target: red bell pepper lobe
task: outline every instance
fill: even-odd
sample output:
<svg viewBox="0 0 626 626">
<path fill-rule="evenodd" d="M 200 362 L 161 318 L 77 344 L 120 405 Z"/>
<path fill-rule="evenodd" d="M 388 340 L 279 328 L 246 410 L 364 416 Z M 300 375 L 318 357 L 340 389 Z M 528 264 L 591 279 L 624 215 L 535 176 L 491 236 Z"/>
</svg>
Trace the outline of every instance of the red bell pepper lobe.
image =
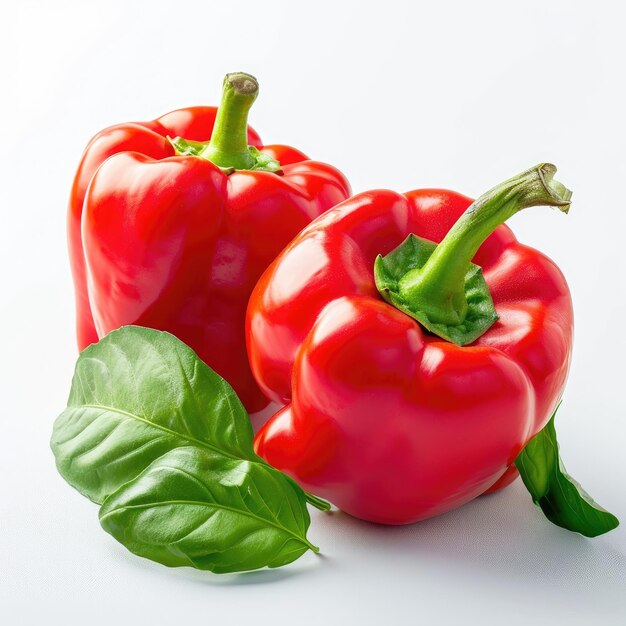
<svg viewBox="0 0 626 626">
<path fill-rule="evenodd" d="M 246 354 L 244 325 L 247 300 L 260 275 L 291 238 L 313 219 L 351 194 L 345 177 L 333 166 L 310 160 L 297 149 L 280 145 L 264 146 L 256 132 L 247 126 L 248 112 L 258 93 L 258 81 L 246 73 L 227 74 L 220 107 L 195 107 L 177 110 L 150 122 L 128 123 L 106 128 L 92 139 L 83 155 L 71 192 L 68 223 L 69 251 L 76 293 L 78 346 L 81 350 L 117 327 L 133 324 L 169 331 L 193 348 L 204 361 L 230 382 L 249 411 L 262 409 L 268 403 L 253 379 Z"/>
<path fill-rule="evenodd" d="M 293 240 L 261 278 L 249 302 L 247 325 L 250 358 L 255 377 L 269 398 L 289 404 L 268 421 L 256 437 L 256 452 L 309 490 L 359 518 L 387 524 L 409 523 L 446 512 L 514 479 L 516 460 L 534 499 L 553 522 L 590 536 L 617 526 L 617 519 L 600 509 L 569 480 L 560 464 L 551 416 L 564 389 L 571 355 L 573 329 L 572 306 L 567 283 L 557 266 L 540 252 L 519 243 L 504 221 L 522 208 L 549 204 L 567 212 L 571 193 L 553 179 L 555 167 L 544 163 L 498 186 L 475 201 L 452 191 L 429 189 L 400 194 L 385 190 L 360 193 L 314 221 Z"/>
</svg>

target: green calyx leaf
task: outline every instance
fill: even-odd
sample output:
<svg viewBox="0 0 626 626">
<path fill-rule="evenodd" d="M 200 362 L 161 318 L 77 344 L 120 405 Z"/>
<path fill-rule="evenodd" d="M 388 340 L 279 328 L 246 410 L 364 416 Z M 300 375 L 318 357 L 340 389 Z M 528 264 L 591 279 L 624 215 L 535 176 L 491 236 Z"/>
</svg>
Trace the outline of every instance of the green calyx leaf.
<svg viewBox="0 0 626 626">
<path fill-rule="evenodd" d="M 559 407 L 557 406 L 549 422 L 525 447 L 516 459 L 515 464 L 534 502 L 552 523 L 568 530 L 579 533 L 587 537 L 593 537 L 609 532 L 619 525 L 618 519 L 595 502 L 573 478 L 567 474 L 559 455 L 559 450 L 554 423 L 556 413 Z"/>
<path fill-rule="evenodd" d="M 262 152 L 253 146 L 248 146 L 248 150 L 254 160 L 254 164 L 251 170 L 256 171 L 265 171 L 280 174 L 282 174 L 282 170 L 279 161 Z"/>
<path fill-rule="evenodd" d="M 427 311 L 420 307 L 419 303 L 402 293 L 401 284 L 402 278 L 410 271 L 422 268 L 438 246 L 433 242 L 411 234 L 403 243 L 385 256 L 380 255 L 375 259 L 374 276 L 377 289 L 383 298 L 397 308 L 418 321 L 429 331 L 458 345 L 467 345 L 482 335 L 498 318 L 490 293 L 479 266 L 470 263 L 465 276 L 464 288 L 468 306 L 465 318 L 460 324 L 444 324 L 431 319 Z"/>
<path fill-rule="evenodd" d="M 307 496 L 293 480 L 269 466 L 253 452 L 253 432 L 247 413 L 229 384 L 202 362 L 192 350 L 172 335 L 150 329 L 130 326 L 114 331 L 82 352 L 77 363 L 67 407 L 55 421 L 51 443 L 58 470 L 66 481 L 101 507 L 102 526 L 132 551 L 167 565 L 191 565 L 216 572 L 232 572 L 287 564 L 309 549 L 315 549 L 305 536 L 310 522 L 306 500 L 321 508 L 328 504 L 314 496 Z M 172 534 L 175 526 L 187 528 L 188 536 Z"/>
<path fill-rule="evenodd" d="M 227 176 L 238 170 L 257 171 L 265 171 L 282 175 L 282 169 L 279 161 L 264 153 L 253 146 L 247 146 L 247 151 L 249 155 L 249 166 L 244 168 L 226 167 L 216 164 Z M 206 152 L 211 142 L 199 142 L 187 140 L 181 137 L 172 138 L 168 136 L 167 138 L 178 156 L 193 156 L 211 161 Z"/>
</svg>

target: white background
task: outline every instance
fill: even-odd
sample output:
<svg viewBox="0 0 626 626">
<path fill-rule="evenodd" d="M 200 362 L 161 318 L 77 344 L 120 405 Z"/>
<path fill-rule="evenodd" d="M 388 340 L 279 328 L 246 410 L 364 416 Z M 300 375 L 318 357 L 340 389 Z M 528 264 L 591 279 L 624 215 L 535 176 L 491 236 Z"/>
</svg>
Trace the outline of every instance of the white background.
<svg viewBox="0 0 626 626">
<path fill-rule="evenodd" d="M 302 624 L 495 624 L 626 623 L 626 381 L 626 266 L 625 17 L 618 2 L 351 2 L 327 1 L 109 2 L 20 2 L 0 4 L 0 126 L 0 313 L 2 409 L 0 413 L 0 622 L 8 626 L 38 624 Z M 411 527 L 385 528 L 356 521 L 340 513 L 314 514 L 309 538 L 322 547 L 323 556 L 308 555 L 284 569 L 223 577 L 185 569 L 171 570 L 133 556 L 99 528 L 96 507 L 78 495 L 57 475 L 48 445 L 53 420 L 65 405 L 75 358 L 73 297 L 65 244 L 65 208 L 73 174 L 85 142 L 102 127 L 125 120 L 150 119 L 177 107 L 217 102 L 224 72 L 249 70 L 260 79 L 261 93 L 250 120 L 268 143 L 290 143 L 343 169 L 357 191 L 381 186 L 403 191 L 422 186 L 444 186 L 474 195 L 543 159 L 558 164 L 560 179 L 575 191 L 569 216 L 542 207 L 523 212 L 511 221 L 520 239 L 551 255 L 566 273 L 573 294 L 577 325 L 573 367 L 557 426 L 566 465 L 596 499 L 623 519 L 624 527 L 591 541 L 551 526 L 532 505 L 520 481 L 500 495 L 484 498 L 446 515 Z"/>
</svg>

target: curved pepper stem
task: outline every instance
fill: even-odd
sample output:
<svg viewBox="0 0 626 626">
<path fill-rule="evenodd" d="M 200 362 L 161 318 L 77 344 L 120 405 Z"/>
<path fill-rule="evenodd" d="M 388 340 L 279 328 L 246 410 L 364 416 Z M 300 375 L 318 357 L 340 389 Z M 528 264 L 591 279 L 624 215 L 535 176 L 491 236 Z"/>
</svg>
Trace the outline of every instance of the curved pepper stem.
<svg viewBox="0 0 626 626">
<path fill-rule="evenodd" d="M 496 228 L 516 213 L 525 208 L 540 205 L 556 206 L 566 214 L 570 206 L 571 192 L 553 178 L 557 167 L 544 163 L 528 170 L 495 187 L 476 200 L 457 221 L 439 245 L 413 236 L 384 258 L 379 256 L 375 265 L 375 276 L 378 289 L 384 298 L 419 321 L 432 332 L 459 345 L 465 345 L 480 337 L 497 319 L 497 314 L 480 268 L 471 262 L 479 247 Z"/>
<path fill-rule="evenodd" d="M 400 292 L 409 300 L 419 303 L 419 308 L 425 311 L 432 321 L 451 325 L 463 323 L 468 307 L 465 291 L 465 278 L 470 264 L 479 247 L 496 228 L 522 209 L 540 205 L 556 206 L 566 214 L 570 207 L 571 192 L 553 178 L 557 168 L 551 164 L 541 164 L 491 189 L 476 200 L 457 221 L 422 268 L 414 270 L 403 277 L 399 284 Z"/>
<path fill-rule="evenodd" d="M 245 72 L 228 73 L 224 78 L 222 95 L 210 141 L 206 142 L 189 141 L 181 137 L 168 138 L 178 155 L 183 156 L 190 155 L 206 159 L 218 166 L 228 174 L 236 170 L 255 170 L 281 173 L 280 163 L 268 155 L 261 152 L 253 146 L 248 146 L 248 114 L 259 93 L 259 86 L 255 77 Z"/>
</svg>

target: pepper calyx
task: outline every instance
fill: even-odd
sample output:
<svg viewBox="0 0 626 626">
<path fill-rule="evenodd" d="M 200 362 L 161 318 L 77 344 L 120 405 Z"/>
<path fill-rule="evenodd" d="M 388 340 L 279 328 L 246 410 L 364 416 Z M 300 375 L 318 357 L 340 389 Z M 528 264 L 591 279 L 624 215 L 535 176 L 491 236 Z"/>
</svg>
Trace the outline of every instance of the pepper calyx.
<svg viewBox="0 0 626 626">
<path fill-rule="evenodd" d="M 461 323 L 454 325 L 443 324 L 433 320 L 425 310 L 420 310 L 419 305 L 404 297 L 399 286 L 402 277 L 409 271 L 423 267 L 438 245 L 426 239 L 410 234 L 402 244 L 385 256 L 380 255 L 375 259 L 374 274 L 377 288 L 384 299 L 395 307 L 417 320 L 429 331 L 438 336 L 459 345 L 467 345 L 483 334 L 498 318 L 488 287 L 482 274 L 482 270 L 478 265 L 470 263 L 465 276 L 464 288 L 468 303 L 468 308 L 465 318 Z"/>
<path fill-rule="evenodd" d="M 283 173 L 280 162 L 269 155 L 264 153 L 253 146 L 246 146 L 253 160 L 253 166 L 244 169 L 251 171 L 264 171 L 282 175 Z M 206 159 L 204 152 L 210 142 L 200 142 L 188 140 L 181 137 L 172 138 L 167 135 L 167 139 L 174 149 L 177 156 L 193 156 Z M 214 163 L 227 175 L 229 175 L 241 168 L 229 167 L 224 167 Z"/>
<path fill-rule="evenodd" d="M 481 269 L 471 261 L 480 247 L 496 228 L 522 209 L 541 205 L 557 207 L 561 212 L 568 213 L 572 192 L 553 178 L 557 167 L 548 163 L 542 163 L 496 186 L 475 200 L 459 218 L 439 245 L 417 237 L 407 240 L 384 258 L 379 256 L 375 261 L 374 274 L 377 287 L 383 298 L 421 323 L 424 327 L 442 338 L 462 346 L 473 342 L 485 332 L 498 318 L 488 287 L 484 280 Z"/>
</svg>

